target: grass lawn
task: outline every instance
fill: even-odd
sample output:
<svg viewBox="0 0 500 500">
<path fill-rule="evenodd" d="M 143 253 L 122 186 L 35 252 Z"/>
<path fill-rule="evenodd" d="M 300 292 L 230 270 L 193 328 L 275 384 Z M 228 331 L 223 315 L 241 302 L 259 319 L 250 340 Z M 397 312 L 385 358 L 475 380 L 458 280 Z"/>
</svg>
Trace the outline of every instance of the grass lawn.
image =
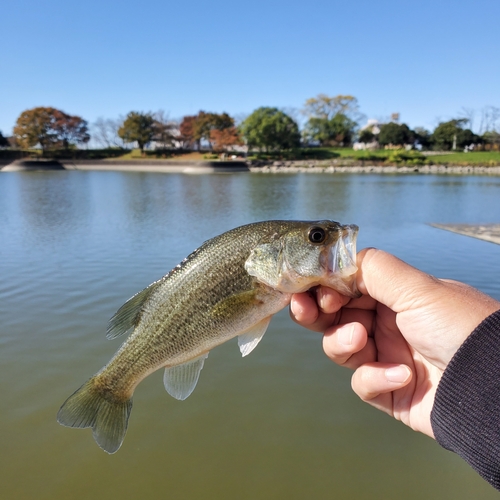
<svg viewBox="0 0 500 500">
<path fill-rule="evenodd" d="M 381 161 L 389 157 L 390 151 L 385 150 L 365 151 L 357 151 L 350 148 L 340 148 L 336 149 L 333 148 L 329 150 L 333 153 L 336 153 L 339 157 L 344 158 L 360 159 L 361 160 L 367 158 L 373 158 L 375 157 L 380 158 Z"/>
<path fill-rule="evenodd" d="M 206 151 L 199 152 L 197 151 L 191 151 L 191 152 L 179 150 L 171 150 L 163 151 L 159 150 L 153 151 L 146 150 L 142 155 L 139 150 L 132 150 L 118 157 L 109 159 L 114 161 L 118 160 L 122 161 L 137 160 L 153 160 L 198 161 L 215 161 L 219 160 L 219 155 Z M 231 155 L 226 155 L 226 160 L 232 160 Z M 246 158 L 239 157 L 235 160 L 243 160 Z"/>
<path fill-rule="evenodd" d="M 284 160 L 296 160 L 300 161 L 315 160 L 328 162 L 330 160 L 346 160 L 346 164 L 374 162 L 375 164 L 420 165 L 494 166 L 500 166 L 500 151 L 450 152 L 423 154 L 417 151 L 389 150 L 363 151 L 356 151 L 351 148 L 335 148 L 317 147 L 315 148 L 302 148 L 291 151 L 253 153 L 248 159 L 253 160 L 279 161 Z M 145 151 L 143 155 L 139 150 L 126 151 L 114 150 L 76 150 L 70 154 L 63 151 L 55 151 L 45 154 L 56 159 L 98 159 L 120 161 L 143 160 L 175 160 L 196 161 L 219 160 L 218 155 L 205 151 L 167 150 Z M 0 150 L 0 158 L 20 158 L 20 151 Z M 41 150 L 27 151 L 33 156 L 41 156 Z M 237 160 L 246 160 L 238 156 Z M 229 154 L 226 159 L 231 159 Z"/>
<path fill-rule="evenodd" d="M 475 152 L 443 152 L 443 154 L 438 154 L 426 155 L 427 163 L 440 164 L 469 165 L 500 165 L 500 151 L 479 151 Z M 340 157 L 345 158 L 360 159 L 358 160 L 380 158 L 381 161 L 389 158 L 393 155 L 398 154 L 398 150 L 355 151 L 349 148 L 343 148 L 341 149 L 331 149 L 331 153 L 335 153 Z M 419 158 L 420 153 L 411 151 L 406 154 L 418 156 Z"/>
<path fill-rule="evenodd" d="M 197 152 L 186 152 L 180 151 L 177 155 L 175 151 L 168 151 L 167 153 L 158 151 L 145 151 L 142 156 L 139 150 L 133 150 L 115 158 L 109 158 L 109 160 L 117 161 L 156 160 L 154 159 L 163 160 L 182 160 L 199 161 L 206 160 L 206 154 Z"/>
<path fill-rule="evenodd" d="M 452 152 L 448 154 L 440 155 L 435 155 L 428 157 L 433 163 L 438 164 L 442 163 L 458 165 L 484 165 L 489 166 L 500 165 L 500 151 L 478 151 L 476 152 L 470 152 L 466 153 L 462 152 Z"/>
<path fill-rule="evenodd" d="M 327 160 L 339 158 L 352 159 L 379 159 L 382 161 L 386 159 L 390 153 L 384 150 L 376 151 L 356 151 L 350 148 L 337 148 L 316 147 L 312 148 L 302 148 L 290 151 L 270 152 L 263 152 L 259 153 L 255 152 L 249 156 L 250 159 L 270 160 Z"/>
<path fill-rule="evenodd" d="M 364 161 L 390 161 L 399 155 L 405 157 L 419 159 L 426 164 L 442 164 L 464 166 L 470 165 L 493 166 L 500 165 L 500 151 L 482 151 L 463 153 L 465 152 L 444 152 L 441 154 L 423 155 L 417 151 L 386 150 L 364 151 L 356 151 L 350 148 L 305 148 L 302 150 L 302 158 L 315 158 L 319 159 L 336 158 L 341 158 Z"/>
</svg>

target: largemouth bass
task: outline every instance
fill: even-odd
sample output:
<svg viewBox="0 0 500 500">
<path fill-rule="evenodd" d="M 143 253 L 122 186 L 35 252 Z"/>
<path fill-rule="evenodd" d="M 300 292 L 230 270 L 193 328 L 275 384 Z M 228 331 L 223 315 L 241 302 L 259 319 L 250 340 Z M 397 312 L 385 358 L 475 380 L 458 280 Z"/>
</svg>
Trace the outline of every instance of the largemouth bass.
<svg viewBox="0 0 500 500">
<path fill-rule="evenodd" d="M 82 428 L 91 427 L 97 444 L 108 453 L 115 453 L 123 442 L 132 405 L 132 395 L 137 385 L 152 372 L 164 367 L 164 386 L 174 398 L 182 400 L 188 397 L 196 386 L 200 372 L 211 349 L 237 336 L 241 353 L 244 357 L 253 350 L 262 338 L 273 315 L 290 303 L 291 295 L 321 284 L 337 289 L 340 293 L 353 297 L 358 295 L 355 283 L 357 226 L 324 221 L 265 221 L 239 227 L 208 240 L 165 276 L 132 297 L 113 316 L 108 324 L 107 338 L 112 339 L 132 331 L 110 362 L 65 401 L 58 413 L 58 422 L 65 426 Z"/>
</svg>

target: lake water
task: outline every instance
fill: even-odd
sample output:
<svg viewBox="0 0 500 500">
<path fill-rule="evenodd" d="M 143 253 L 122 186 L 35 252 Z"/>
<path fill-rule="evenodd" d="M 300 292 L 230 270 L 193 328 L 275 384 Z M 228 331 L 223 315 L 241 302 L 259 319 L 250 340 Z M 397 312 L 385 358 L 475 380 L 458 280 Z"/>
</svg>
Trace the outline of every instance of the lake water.
<svg viewBox="0 0 500 500">
<path fill-rule="evenodd" d="M 105 340 L 106 322 L 127 298 L 166 273 L 204 240 L 240 224 L 266 219 L 331 219 L 360 225 L 358 249 L 368 245 L 383 248 L 434 275 L 465 281 L 500 299 L 500 246 L 429 227 L 428 223 L 487 223 L 500 221 L 500 177 L 326 175 L 314 174 L 278 175 L 241 174 L 216 175 L 147 174 L 114 172 L 0 173 L 0 438 L 0 499 L 7 499 L 215 499 L 445 499 L 498 498 L 497 493 L 458 458 L 438 445 L 358 400 L 350 388 L 350 372 L 331 363 L 321 351 L 321 336 L 296 326 L 284 310 L 276 316 L 258 349 L 242 360 L 235 339 L 212 351 L 193 394 L 182 403 L 165 393 L 159 371 L 138 386 L 125 443 L 116 455 L 107 455 L 95 443 L 89 430 L 73 430 L 57 425 L 55 415 L 65 398 L 108 361 L 121 342 Z"/>
</svg>

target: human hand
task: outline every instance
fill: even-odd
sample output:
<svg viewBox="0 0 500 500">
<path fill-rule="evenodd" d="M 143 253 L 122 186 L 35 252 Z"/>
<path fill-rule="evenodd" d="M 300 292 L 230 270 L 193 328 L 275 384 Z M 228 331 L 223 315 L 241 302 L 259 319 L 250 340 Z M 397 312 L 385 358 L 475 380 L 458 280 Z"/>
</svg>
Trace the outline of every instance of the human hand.
<svg viewBox="0 0 500 500">
<path fill-rule="evenodd" d="M 359 298 L 350 299 L 329 288 L 320 287 L 313 293 L 302 293 L 293 295 L 290 309 L 292 318 L 306 328 L 324 333 L 323 348 L 328 357 L 338 364 L 355 370 L 352 379 L 352 388 L 361 399 L 400 420 L 413 429 L 434 437 L 430 417 L 437 386 L 447 365 L 462 343 L 481 321 L 500 308 L 500 302 L 467 285 L 454 281 L 437 279 L 380 250 L 369 248 L 358 253 L 357 287 L 363 295 Z"/>
</svg>

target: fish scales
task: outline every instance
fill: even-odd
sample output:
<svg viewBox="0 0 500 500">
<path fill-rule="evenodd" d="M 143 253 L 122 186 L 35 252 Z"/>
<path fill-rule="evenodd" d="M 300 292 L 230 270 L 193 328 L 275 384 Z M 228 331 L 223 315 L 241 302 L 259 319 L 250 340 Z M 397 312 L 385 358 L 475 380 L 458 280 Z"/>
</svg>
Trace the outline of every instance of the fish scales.
<svg viewBox="0 0 500 500">
<path fill-rule="evenodd" d="M 166 279 L 159 290 L 151 296 L 151 304 L 142 314 L 140 325 L 123 345 L 112 362 L 107 365 L 108 371 L 116 369 L 118 378 L 123 381 L 123 370 L 133 366 L 135 371 L 140 369 L 147 373 L 175 361 L 185 361 L 185 352 L 195 350 L 195 356 L 214 346 L 214 331 L 220 331 L 224 322 L 233 318 L 215 317 L 210 313 L 216 304 L 231 296 L 250 290 L 256 279 L 241 271 L 243 263 L 248 256 L 248 245 L 256 245 L 262 237 L 266 238 L 266 231 L 263 227 L 263 234 L 255 234 L 251 239 L 244 233 L 231 232 L 209 241 L 189 258 Z M 209 257 L 212 250 L 219 251 L 221 259 L 214 264 Z M 144 346 L 143 337 L 144 331 L 148 331 L 148 343 Z M 227 273 L 233 277 L 228 287 Z M 146 349 L 149 354 L 148 358 L 142 356 Z M 204 274 L 203 284 L 200 278 L 200 274 Z M 270 295 L 276 294 L 269 290 Z"/>
<path fill-rule="evenodd" d="M 64 425 L 75 427 L 92 427 L 96 441 L 106 452 L 113 453 L 121 446 L 127 426 L 133 392 L 138 383 L 157 369 L 165 367 L 165 386 L 173 396 L 183 400 L 193 390 L 207 354 L 211 349 L 236 336 L 240 336 L 240 348 L 244 356 L 253 349 L 264 333 L 271 316 L 288 304 L 292 293 L 320 284 L 332 286 L 351 296 L 356 294 L 354 282 L 356 226 L 344 226 L 332 221 L 266 221 L 239 227 L 208 240 L 165 276 L 128 300 L 109 322 L 108 337 L 113 338 L 134 329 L 109 363 L 69 398 L 60 409 L 57 420 Z"/>
</svg>

